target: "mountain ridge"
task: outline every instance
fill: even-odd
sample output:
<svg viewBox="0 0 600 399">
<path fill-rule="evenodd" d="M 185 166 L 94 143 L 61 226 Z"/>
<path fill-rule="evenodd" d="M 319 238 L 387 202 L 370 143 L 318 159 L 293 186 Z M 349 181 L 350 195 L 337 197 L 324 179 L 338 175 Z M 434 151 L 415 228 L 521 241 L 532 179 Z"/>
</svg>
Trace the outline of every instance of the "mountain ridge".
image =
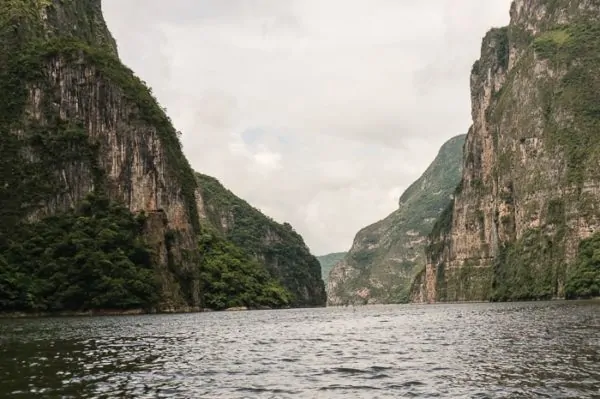
<svg viewBox="0 0 600 399">
<path fill-rule="evenodd" d="M 328 305 L 340 305 L 348 303 L 403 303 L 408 301 L 408 292 L 414 273 L 425 265 L 424 242 L 437 216 L 450 200 L 450 196 L 459 179 L 460 161 L 465 135 L 457 135 L 448 140 L 441 146 L 432 162 L 419 178 L 408 187 L 400 197 L 398 209 L 385 218 L 359 230 L 354 239 L 352 247 L 346 256 L 332 268 L 327 284 Z"/>
</svg>

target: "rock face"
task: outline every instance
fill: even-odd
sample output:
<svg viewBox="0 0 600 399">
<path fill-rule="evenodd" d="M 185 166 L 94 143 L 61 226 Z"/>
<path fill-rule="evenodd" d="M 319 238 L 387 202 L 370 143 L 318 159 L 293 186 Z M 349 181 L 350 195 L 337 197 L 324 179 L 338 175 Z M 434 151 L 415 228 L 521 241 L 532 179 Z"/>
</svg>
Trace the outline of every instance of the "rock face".
<svg viewBox="0 0 600 399">
<path fill-rule="evenodd" d="M 392 303 L 407 302 L 409 298 L 409 289 L 415 273 L 425 267 L 425 250 L 426 239 L 438 215 L 450 203 L 452 193 L 460 178 L 462 153 L 465 134 L 451 139 L 442 146 L 436 158 L 420 178 L 411 185 L 402 195 L 399 202 L 399 208 L 383 220 L 364 228 L 356 234 L 352 247 L 346 256 L 331 269 L 327 285 L 328 305 L 340 305 L 350 303 Z"/>
<path fill-rule="evenodd" d="M 5 51 L 0 59 L 1 77 L 0 94 L 2 98 L 0 125 L 2 132 L 2 174 L 5 179 L 4 187 L 0 187 L 3 229 L 9 231 L 11 225 L 22 219 L 33 221 L 72 208 L 90 192 L 101 190 L 112 200 L 123 203 L 133 212 L 146 212 L 150 217 L 150 239 L 155 245 L 157 259 L 161 266 L 162 306 L 164 310 L 199 305 L 198 281 L 193 277 L 194 256 L 198 226 L 194 196 L 194 175 L 181 150 L 181 146 L 173 126 L 146 86 L 118 60 L 115 43 L 102 18 L 100 0 L 71 1 L 55 0 L 14 0 L 0 5 L 1 30 L 0 35 Z"/>
<path fill-rule="evenodd" d="M 321 269 L 323 281 L 327 284 L 329 274 L 332 268 L 340 261 L 346 256 L 347 252 L 339 252 L 316 257 L 321 265 Z"/>
<path fill-rule="evenodd" d="M 158 311 L 183 311 L 197 309 L 203 305 L 202 276 L 207 274 L 200 249 L 213 244 L 213 262 L 248 260 L 237 249 L 242 248 L 256 257 L 296 296 L 294 306 L 317 306 L 325 304 L 325 293 L 318 262 L 309 252 L 302 239 L 288 224 L 278 225 L 207 177 L 199 178 L 202 185 L 198 189 L 196 177 L 183 153 L 178 135 L 170 120 L 144 83 L 119 61 L 116 44 L 103 19 L 100 0 L 9 0 L 0 3 L 0 179 L 0 309 L 78 308 L 77 297 L 67 305 L 58 300 L 48 305 L 45 295 L 55 298 L 73 280 L 85 280 L 86 284 L 110 282 L 112 299 L 102 302 L 125 306 L 117 291 L 123 283 L 110 269 L 122 265 L 100 257 L 97 263 L 88 262 L 96 274 L 77 275 L 79 261 L 84 265 L 79 238 L 66 238 L 56 249 L 43 248 L 44 242 L 27 236 L 37 252 L 39 245 L 49 260 L 63 251 L 76 254 L 70 257 L 63 256 L 65 266 L 51 265 L 53 283 L 46 288 L 42 269 L 33 279 L 27 276 L 18 256 L 26 251 L 13 239 L 43 221 L 49 230 L 52 223 L 61 224 L 61 216 L 75 210 L 91 220 L 95 217 L 84 213 L 93 197 L 98 209 L 118 209 L 109 204 L 121 204 L 143 224 L 138 230 L 130 224 L 131 232 L 122 232 L 115 223 L 102 231 L 103 243 L 115 242 L 121 233 L 141 236 L 144 244 L 150 247 L 151 261 L 141 256 L 143 245 L 133 238 L 129 240 L 138 252 L 125 254 L 121 248 L 110 248 L 120 260 L 140 263 L 130 267 L 147 277 L 146 271 L 135 266 L 149 265 L 153 268 L 147 284 L 155 278 L 160 291 L 151 308 Z M 222 245 L 216 240 L 207 240 L 200 223 L 208 220 L 240 248 Z M 273 298 L 287 295 L 260 273 L 251 276 L 269 285 L 254 290 L 264 289 Z M 228 248 L 234 252 L 229 258 L 218 252 Z M 36 301 L 34 306 L 25 299 L 33 293 Z M 87 241 L 87 251 L 101 252 Z M 246 292 L 236 292 L 240 300 L 247 297 Z M 145 298 L 154 297 L 154 292 L 144 292 Z M 138 281 L 127 286 L 142 287 Z M 90 232 L 78 231 L 80 237 Z M 222 286 L 226 282 L 210 281 Z"/>
<path fill-rule="evenodd" d="M 600 227 L 600 142 L 597 135 L 600 130 L 600 0 L 517 0 L 511 5 L 509 26 L 489 31 L 483 40 L 480 59 L 472 66 L 471 83 L 473 124 L 466 139 L 462 178 L 452 203 L 437 222 L 430 237 L 427 252 L 427 267 L 417 278 L 412 290 L 412 300 L 416 302 L 539 299 L 565 296 L 565 284 L 571 272 L 570 264 L 577 254 L 579 243 Z"/>
<path fill-rule="evenodd" d="M 309 307 L 314 306 L 325 306 L 326 300 L 324 283 L 321 278 L 321 270 L 319 262 L 310 252 L 300 235 L 296 233 L 288 223 L 279 224 L 262 213 L 221 185 L 217 179 L 197 172 L 196 176 L 198 187 L 196 191 L 197 207 L 202 225 L 212 227 L 234 244 L 259 261 L 287 289 L 295 296 L 291 306 Z"/>
<path fill-rule="evenodd" d="M 102 13 L 100 0 L 5 0 L 0 6 L 0 38 L 3 46 L 16 48 L 26 46 L 33 40 L 71 39 L 87 45 L 102 48 L 113 56 L 117 56 L 117 45 L 106 25 Z"/>
</svg>

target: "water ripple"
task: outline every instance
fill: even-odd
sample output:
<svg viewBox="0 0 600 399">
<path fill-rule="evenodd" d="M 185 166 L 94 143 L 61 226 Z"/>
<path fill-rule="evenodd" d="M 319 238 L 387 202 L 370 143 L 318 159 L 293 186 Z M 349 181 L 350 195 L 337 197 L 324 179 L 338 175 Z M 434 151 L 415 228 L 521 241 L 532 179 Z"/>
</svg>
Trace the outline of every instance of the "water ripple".
<svg viewBox="0 0 600 399">
<path fill-rule="evenodd" d="M 448 398 L 600 398 L 600 302 L 537 302 L 539 303 L 379 306 L 295 310 L 89 318 L 76 318 L 0 321 L 0 397 L 123 398 L 354 398 L 440 397 Z"/>
</svg>

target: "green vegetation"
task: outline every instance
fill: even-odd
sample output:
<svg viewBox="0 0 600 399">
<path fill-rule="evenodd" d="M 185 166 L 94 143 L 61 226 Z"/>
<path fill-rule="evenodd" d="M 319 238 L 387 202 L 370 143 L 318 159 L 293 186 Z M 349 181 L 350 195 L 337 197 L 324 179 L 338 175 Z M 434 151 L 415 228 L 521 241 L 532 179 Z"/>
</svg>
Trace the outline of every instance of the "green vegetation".
<svg viewBox="0 0 600 399">
<path fill-rule="evenodd" d="M 451 231 L 453 219 L 454 198 L 447 205 L 437 219 L 428 237 L 428 243 L 425 251 L 427 255 L 433 263 L 437 263 L 442 258 L 443 250 L 446 244 L 445 240 L 445 236 Z"/>
<path fill-rule="evenodd" d="M 224 237 L 247 254 L 260 262 L 276 280 L 293 295 L 292 306 L 323 306 L 326 300 L 324 284 L 321 278 L 321 268 L 318 260 L 312 255 L 299 234 L 293 230 L 289 223 L 279 224 L 222 186 L 216 178 L 196 173 L 197 182 L 204 204 L 206 216 L 204 224 L 217 230 Z"/>
<path fill-rule="evenodd" d="M 318 260 L 321 266 L 321 271 L 322 277 L 325 283 L 327 283 L 329 277 L 329 273 L 334 266 L 340 261 L 342 260 L 347 253 L 345 252 L 341 252 L 337 253 L 333 253 L 317 257 Z"/>
<path fill-rule="evenodd" d="M 564 229 L 560 228 L 556 232 L 552 233 L 536 229 L 527 230 L 517 242 L 505 244 L 501 247 L 498 255 L 495 260 L 491 299 L 495 301 L 518 300 L 550 299 L 559 294 L 559 287 L 565 280 L 566 265 L 564 263 Z"/>
<path fill-rule="evenodd" d="M 493 267 L 494 272 L 490 299 L 494 301 L 517 300 L 549 299 L 562 295 L 561 288 L 564 284 L 566 271 L 565 256 L 565 239 L 567 232 L 565 209 L 565 202 L 559 198 L 553 198 L 548 203 L 545 218 L 547 224 L 544 229 L 537 228 L 525 231 L 519 239 L 514 242 L 505 243 L 501 246 Z"/>
<path fill-rule="evenodd" d="M 476 196 L 472 199 L 460 199 L 459 207 L 467 212 L 465 224 L 469 234 L 480 232 L 481 250 L 476 259 L 464 261 L 460 268 L 447 268 L 443 254 L 449 244 L 443 239 L 452 221 L 451 212 L 440 216 L 429 239 L 428 254 L 437 266 L 439 299 L 452 300 L 468 299 L 519 300 L 593 296 L 597 285 L 591 244 L 584 243 L 576 267 L 568 268 L 567 259 L 573 242 L 579 239 L 581 219 L 595 221 L 599 215 L 597 194 L 593 189 L 600 180 L 600 139 L 600 31 L 596 8 L 587 3 L 549 0 L 534 4 L 507 28 L 492 29 L 484 39 L 481 59 L 473 63 L 472 72 L 475 77 L 473 98 L 484 99 L 482 90 L 506 78 L 503 85 L 494 92 L 484 118 L 485 129 L 475 134 L 491 135 L 493 147 L 487 150 L 492 156 L 491 178 L 484 181 L 477 179 L 483 152 L 476 144 L 464 159 L 474 172 L 470 193 Z M 496 229 L 489 240 L 490 226 L 482 226 L 486 221 L 479 208 L 484 192 L 493 195 Z M 488 79 L 488 72 L 495 73 L 494 66 L 508 66 L 510 50 L 519 58 L 506 76 L 498 75 Z M 496 239 L 499 247 L 491 268 L 487 256 L 495 253 Z M 524 225 L 538 222 L 540 227 L 521 231 Z M 459 251 L 455 256 L 460 259 L 469 251 Z M 462 182 L 457 193 L 467 188 Z M 567 285 L 567 270 L 571 271 Z M 568 20 L 568 25 L 557 23 Z M 529 31 L 537 31 L 534 37 Z"/>
<path fill-rule="evenodd" d="M 50 5 L 50 0 L 3 0 L 0 4 L 0 42 L 3 50 L 8 51 L 14 46 L 32 37 L 38 30 L 40 26 L 40 8 Z"/>
<path fill-rule="evenodd" d="M 137 106 L 138 118 L 156 129 L 162 141 L 167 154 L 171 178 L 180 181 L 190 215 L 196 215 L 194 194 L 195 182 L 192 172 L 182 152 L 177 136 L 168 119 L 147 88 L 117 59 L 102 49 L 92 48 L 75 41 L 61 39 L 49 42 L 32 43 L 29 47 L 23 46 L 13 52 L 0 66 L 0 151 L 3 155 L 0 159 L 0 176 L 5 181 L 0 190 L 0 245 L 6 246 L 9 241 L 22 234 L 22 222 L 26 216 L 36 212 L 45 205 L 61 209 L 77 197 L 73 190 L 89 191 L 93 188 L 97 195 L 104 195 L 106 180 L 100 166 L 103 153 L 109 150 L 91 138 L 85 127 L 86 121 L 76 118 L 63 119 L 54 103 L 55 83 L 51 80 L 47 69 L 54 61 L 58 60 L 75 68 L 93 68 L 108 81 L 123 90 L 125 97 Z M 43 116 L 39 122 L 24 114 L 30 86 L 40 89 L 40 107 Z M 86 307 L 113 306 L 117 307 L 148 306 L 152 304 L 147 298 L 129 299 L 124 292 L 123 303 L 115 301 L 82 303 Z M 28 309 L 22 302 L 18 307 L 27 310 L 61 310 L 61 298 L 57 303 L 50 292 L 42 291 L 49 295 L 47 303 L 36 297 Z M 199 231 L 198 219 L 190 217 L 190 222 Z M 50 218 L 44 224 L 61 223 L 60 219 Z M 73 171 L 79 175 L 74 180 L 65 176 Z M 74 304 L 64 305 L 67 310 L 74 310 Z"/>
<path fill-rule="evenodd" d="M 445 207 L 449 201 L 449 197 L 455 189 L 462 173 L 462 156 L 466 135 L 459 135 L 448 140 L 440 149 L 437 156 L 421 177 L 409 186 L 399 199 L 400 206 L 409 206 L 413 209 L 407 217 L 407 228 L 420 230 L 426 234 L 431 230 L 431 226 L 422 228 L 422 219 L 437 216 Z"/>
<path fill-rule="evenodd" d="M 99 0 L 4 0 L 0 5 L 0 138 L 0 289 L 0 311 L 44 311 L 146 308 L 193 305 L 198 303 L 197 281 L 201 280 L 205 290 L 204 303 L 216 309 L 232 306 L 250 307 L 324 304 L 325 297 L 318 261 L 311 255 L 298 234 L 287 223 L 280 226 L 235 197 L 222 196 L 231 204 L 219 203 L 221 192 L 210 198 L 212 205 L 222 206 L 236 218 L 234 228 L 217 234 L 205 226 L 201 228 L 196 205 L 196 178 L 182 151 L 178 133 L 148 87 L 119 61 L 114 41 L 103 20 Z M 121 185 L 137 184 L 126 177 L 117 182 L 108 180 L 104 172 L 108 167 L 104 154 L 115 151 L 104 137 L 96 137 L 88 130 L 92 119 L 109 117 L 113 111 L 124 118 L 118 122 L 125 130 L 140 128 L 158 137 L 164 154 L 165 177 L 171 194 L 183 198 L 194 235 L 201 237 L 199 248 L 185 247 L 193 238 L 177 229 L 164 231 L 168 223 L 160 215 L 163 210 L 153 210 L 146 222 L 136 219 L 124 208 L 109 201 Z M 118 143 L 124 146 L 131 167 L 154 168 L 153 153 L 140 160 L 145 165 L 131 165 L 135 144 L 125 138 Z M 89 76 L 94 77 L 84 85 L 76 79 Z M 83 194 L 93 192 L 87 200 L 80 202 Z M 146 243 L 151 243 L 156 252 L 151 252 Z M 207 183 L 209 193 L 214 187 Z M 172 221 L 171 225 L 187 221 Z M 285 283 L 288 291 L 278 281 Z"/>
<path fill-rule="evenodd" d="M 568 72 L 557 82 L 544 82 L 548 87 L 545 97 L 546 121 L 550 148 L 565 155 L 569 181 L 581 186 L 587 177 L 600 177 L 597 165 L 600 160 L 600 143 L 597 139 L 597 133 L 600 129 L 600 77 L 597 72 L 600 68 L 600 25 L 575 24 L 561 27 L 542 34 L 535 38 L 533 47 L 537 56 L 548 59 L 556 70 L 564 69 Z M 568 119 L 557 119 L 560 114 L 570 115 Z"/>
<path fill-rule="evenodd" d="M 487 68 L 493 68 L 493 73 L 499 68 L 506 70 L 508 69 L 510 51 L 509 46 L 509 31 L 508 27 L 503 27 L 501 28 L 494 28 L 488 31 L 482 43 L 482 54 L 489 54 L 488 45 L 492 52 L 493 57 L 488 59 L 493 60 L 493 64 L 488 62 L 489 63 L 483 62 L 483 58 L 475 61 L 472 66 L 471 75 L 476 76 L 487 74 Z"/>
<path fill-rule="evenodd" d="M 600 297 L 600 233 L 596 233 L 588 239 L 582 240 L 579 246 L 579 253 L 569 274 L 565 290 L 565 295 L 567 299 L 571 299 Z"/>
<path fill-rule="evenodd" d="M 542 33 L 537 37 L 536 37 L 533 43 L 535 51 L 540 55 L 546 57 L 552 57 L 558 55 L 570 39 L 572 38 L 569 32 L 565 29 L 560 29 Z"/>
<path fill-rule="evenodd" d="M 117 55 L 116 43 L 107 28 L 102 16 L 100 0 L 63 0 L 56 2 L 49 0 L 3 0 L 0 6 L 0 47 L 8 54 L 28 46 L 35 40 L 43 41 L 54 37 L 72 38 L 97 48 L 102 48 L 113 55 Z"/>
<path fill-rule="evenodd" d="M 533 41 L 533 37 L 529 30 L 525 29 L 523 26 L 511 25 L 508 28 L 508 36 L 509 44 L 515 48 L 523 49 L 528 48 L 532 41 Z"/>
<path fill-rule="evenodd" d="M 73 63 L 78 62 L 83 58 L 87 66 L 93 66 L 109 81 L 121 89 L 125 98 L 137 106 L 137 117 L 155 130 L 159 136 L 167 158 L 166 164 L 171 178 L 179 182 L 192 226 L 199 232 L 199 221 L 193 216 L 197 214 L 194 192 L 196 187 L 194 174 L 187 160 L 183 154 L 181 143 L 170 119 L 161 107 L 149 88 L 115 57 L 104 49 L 91 47 L 76 41 L 64 40 L 56 40 L 34 48 L 20 60 L 19 65 L 28 65 L 27 72 L 32 73 L 43 70 L 44 66 L 52 59 L 60 58 L 67 62 Z M 31 83 L 31 79 L 22 79 Z M 26 72 L 21 69 L 22 73 Z"/>
<path fill-rule="evenodd" d="M 217 234 L 205 231 L 201 236 L 199 244 L 200 250 L 203 255 L 200 277 L 202 284 L 205 306 L 215 310 L 221 310 L 232 307 L 261 308 L 259 307 L 278 308 L 289 305 L 293 299 L 291 294 L 269 275 L 266 269 L 240 249 Z"/>
<path fill-rule="evenodd" d="M 158 287 L 153 268 L 151 252 L 142 239 L 144 216 L 135 217 L 124 207 L 111 203 L 104 196 L 90 195 L 76 210 L 51 216 L 32 224 L 21 223 L 0 246 L 0 311 L 82 311 L 94 309 L 111 309 L 152 308 L 158 301 Z"/>
<path fill-rule="evenodd" d="M 57 176 L 56 170 L 62 170 L 68 166 L 76 164 L 83 165 L 93 174 L 89 177 L 95 185 L 100 182 L 101 174 L 95 162 L 98 149 L 96 145 L 89 143 L 87 135 L 81 127 L 75 126 L 59 121 L 55 121 L 51 127 L 30 126 L 26 132 L 21 137 L 11 134 L 3 134 L 0 138 L 0 175 L 4 181 L 4 185 L 0 187 L 0 242 L 6 237 L 10 236 L 13 227 L 18 223 L 29 213 L 36 210 L 39 205 L 53 196 L 64 193 L 68 190 L 66 182 Z M 26 159 L 26 149 L 37 155 L 33 161 Z M 2 124 L 2 120 L 0 115 L 0 126 L 7 126 Z M 1 111 L 5 102 L 0 104 Z M 0 94 L 2 90 L 0 82 Z"/>
<path fill-rule="evenodd" d="M 496 28 L 491 31 L 492 36 L 495 43 L 496 59 L 499 66 L 505 70 L 508 70 L 510 50 L 509 45 L 509 31 L 508 27 L 503 27 L 501 28 Z"/>
<path fill-rule="evenodd" d="M 471 71 L 471 75 L 479 75 L 480 73 L 481 64 L 480 60 L 477 60 L 473 63 Z"/>
<path fill-rule="evenodd" d="M 43 145 L 45 140 L 44 135 L 49 132 L 58 131 L 54 136 L 72 130 L 72 124 L 82 125 L 83 121 L 62 122 L 52 104 L 53 99 L 48 94 L 42 97 L 44 111 L 48 120 L 47 126 L 34 127 L 27 121 L 23 119 L 23 112 L 27 98 L 29 85 L 40 87 L 44 93 L 51 93 L 53 89 L 45 74 L 45 69 L 52 60 L 60 59 L 67 63 L 75 65 L 83 63 L 88 67 L 92 66 L 108 80 L 123 90 L 124 96 L 138 107 L 139 118 L 157 131 L 165 148 L 169 170 L 172 178 L 180 182 L 192 225 L 199 231 L 198 219 L 190 216 L 197 214 L 194 194 L 195 184 L 193 173 L 181 149 L 181 144 L 170 120 L 158 104 L 151 92 L 129 69 L 122 65 L 118 59 L 103 49 L 92 48 L 77 41 L 60 40 L 36 44 L 18 53 L 12 54 L 8 63 L 0 75 L 0 96 L 3 100 L 0 104 L 0 127 L 2 131 L 24 129 L 25 138 L 19 138 L 15 135 L 7 134 L 3 135 L 0 141 L 0 148 L 6 156 L 0 162 L 0 172 L 8 178 L 17 178 L 25 182 L 36 180 L 27 187 L 21 183 L 22 192 L 19 197 L 14 192 L 11 196 L 14 203 L 27 203 L 51 193 L 46 189 L 54 189 L 57 176 L 40 176 L 40 174 L 59 169 L 61 163 L 67 162 L 73 158 L 65 155 L 61 146 L 55 147 L 56 152 L 50 152 L 48 147 L 37 146 L 39 156 L 47 159 L 35 166 L 28 165 L 29 161 L 23 159 L 23 151 L 36 142 Z M 74 155 L 83 150 L 84 154 L 89 152 L 84 145 L 84 134 L 80 134 L 79 148 L 73 150 Z M 70 148 L 75 144 L 67 137 L 55 139 L 68 142 Z M 16 170 L 20 171 L 18 177 L 12 173 Z"/>
<path fill-rule="evenodd" d="M 553 70 L 567 72 L 558 79 L 544 79 L 538 86 L 542 105 L 548 148 L 566 161 L 566 184 L 576 184 L 580 189 L 586 180 L 600 178 L 597 166 L 599 160 L 600 144 L 597 139 L 597 133 L 600 129 L 600 79 L 597 72 L 600 68 L 600 25 L 575 24 L 566 26 L 560 26 L 540 34 L 531 43 L 536 56 L 549 61 Z M 566 230 L 565 199 L 553 199 L 549 201 L 545 219 L 549 228 L 528 230 L 517 242 L 504 244 L 495 262 L 494 286 L 492 300 L 546 299 L 564 294 L 562 288 L 566 278 L 565 250 Z M 594 284 L 593 257 L 592 250 L 594 239 L 582 243 L 577 264 L 564 290 L 566 297 L 584 297 L 592 295 Z M 582 212 L 586 213 L 583 197 L 579 194 L 571 200 L 582 200 Z M 514 98 L 506 96 L 501 100 L 515 102 Z M 506 107 L 496 110 L 505 113 L 510 111 Z M 507 85 L 517 77 L 512 73 Z M 519 69 L 530 68 L 522 64 Z"/>
<path fill-rule="evenodd" d="M 4 0 L 0 6 L 0 21 L 5 23 L 11 20 L 17 20 L 21 18 L 29 25 L 35 24 L 39 19 L 40 10 L 44 7 L 48 6 L 52 3 L 51 0 Z"/>
<path fill-rule="evenodd" d="M 490 291 L 490 287 L 492 283 L 492 270 L 488 267 L 484 266 L 482 267 L 479 259 L 466 259 L 463 264 L 462 267 L 444 271 L 443 281 L 438 280 L 438 295 L 446 301 L 460 301 L 469 300 L 473 298 L 484 298 Z M 444 263 L 441 263 L 442 267 L 437 267 L 442 270 L 445 269 Z"/>
<path fill-rule="evenodd" d="M 45 206 L 61 209 L 67 201 L 72 201 L 73 190 L 94 190 L 93 198 L 103 198 L 107 182 L 101 168 L 103 153 L 110 150 L 90 137 L 83 119 L 58 114 L 56 88 L 50 70 L 58 62 L 74 70 L 92 70 L 95 78 L 115 87 L 131 105 L 128 116 L 131 123 L 142 123 L 156 132 L 166 153 L 167 179 L 178 183 L 195 233 L 201 233 L 195 202 L 196 179 L 182 151 L 177 132 L 150 89 L 117 59 L 114 43 L 101 17 L 100 2 L 96 0 L 62 3 L 60 13 L 48 2 L 33 3 L 20 0 L 9 0 L 0 4 L 0 40 L 6 50 L 0 59 L 0 150 L 0 175 L 5 182 L 0 188 L 0 260 L 3 270 L 0 310 L 48 311 L 108 308 L 154 307 L 160 299 L 150 254 L 141 260 L 139 247 L 147 250 L 138 230 L 132 232 L 123 215 L 124 209 L 106 203 L 105 199 L 80 204 L 77 210 L 52 216 L 30 225 L 24 223 L 25 218 Z M 205 301 L 216 308 L 239 302 L 247 306 L 279 307 L 291 303 L 291 295 L 271 279 L 268 272 L 229 243 L 212 240 L 201 242 L 201 249 L 207 251 L 200 265 L 184 266 L 172 255 L 173 249 L 188 258 L 183 248 L 175 248 L 180 239 L 180 232 L 171 230 L 165 236 L 168 264 L 163 266 L 178 281 L 188 303 L 194 295 L 191 291 L 196 274 L 201 274 L 207 291 Z M 39 89 L 41 116 L 38 122 L 24 113 L 31 87 Z M 50 251 L 56 246 L 67 245 L 60 241 L 76 241 L 69 253 Z M 46 7 L 49 30 L 42 32 L 40 7 Z M 77 180 L 83 187 L 69 187 L 74 182 L 65 178 L 64 173 L 78 172 Z M 224 283 L 232 285 L 223 303 L 219 289 Z M 90 242 L 89 235 L 105 234 L 104 241 Z M 79 277 L 76 272 L 80 266 L 90 272 Z M 51 278 L 52 283 L 41 283 L 40 278 Z M 32 234 L 39 234 L 43 239 L 33 239 Z M 217 281 L 215 276 L 220 276 L 227 281 Z M 21 239 L 26 252 L 17 243 Z M 58 242 L 51 241 L 50 231 Z M 110 107 L 108 102 L 97 107 Z M 113 253 L 111 245 L 120 249 Z M 32 276 L 29 280 L 22 273 Z"/>
<path fill-rule="evenodd" d="M 438 300 L 443 301 L 449 301 L 447 290 L 448 286 L 447 282 L 446 263 L 442 261 L 436 264 L 435 268 L 436 282 L 436 288 Z"/>
</svg>

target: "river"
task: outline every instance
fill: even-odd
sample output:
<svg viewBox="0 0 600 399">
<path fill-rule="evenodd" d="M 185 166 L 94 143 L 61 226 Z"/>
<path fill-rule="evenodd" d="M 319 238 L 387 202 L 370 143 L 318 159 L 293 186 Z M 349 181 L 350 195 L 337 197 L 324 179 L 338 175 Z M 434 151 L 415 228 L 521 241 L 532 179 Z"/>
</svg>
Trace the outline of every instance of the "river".
<svg viewBox="0 0 600 399">
<path fill-rule="evenodd" d="M 416 397 L 471 398 L 600 398 L 600 301 L 560 302 L 476 304 L 396 305 L 266 311 L 200 313 L 194 314 L 0 320 L 0 397 L 17 398 L 389 398 Z"/>
</svg>

